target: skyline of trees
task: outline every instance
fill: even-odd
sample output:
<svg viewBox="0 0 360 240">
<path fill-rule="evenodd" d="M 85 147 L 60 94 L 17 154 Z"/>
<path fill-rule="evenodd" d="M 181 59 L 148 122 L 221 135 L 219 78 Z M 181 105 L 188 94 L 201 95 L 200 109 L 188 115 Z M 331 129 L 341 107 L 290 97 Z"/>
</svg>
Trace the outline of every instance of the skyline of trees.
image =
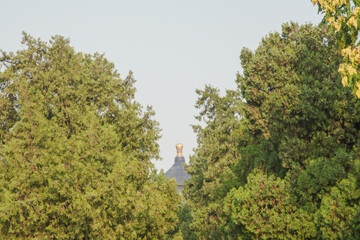
<svg viewBox="0 0 360 240">
<path fill-rule="evenodd" d="M 264 37 L 255 52 L 244 47 L 241 54 L 242 74 L 238 74 L 236 89 L 227 91 L 226 95 L 221 97 L 218 89 L 206 85 L 205 90 L 197 90 L 199 96 L 196 107 L 201 111 L 197 118 L 203 124 L 194 127 L 198 137 L 198 145 L 188 167 L 188 171 L 191 175 L 184 188 L 184 196 L 189 202 L 194 214 L 193 228 L 200 239 L 310 239 L 314 238 L 327 239 L 359 239 L 359 216 L 360 187 L 359 168 L 360 160 L 358 156 L 360 127 L 359 100 L 352 95 L 350 89 L 342 86 L 337 66 L 341 61 L 341 56 L 338 50 L 335 37 L 327 25 L 313 26 L 309 24 L 301 25 L 291 22 L 283 24 L 281 32 L 271 33 Z"/>
<path fill-rule="evenodd" d="M 150 160 L 159 157 L 158 139 L 160 130 L 157 122 L 153 118 L 154 113 L 151 108 L 145 110 L 134 98 L 134 79 L 131 72 L 125 79 L 121 79 L 113 64 L 100 54 L 85 54 L 75 51 L 69 44 L 69 40 L 60 36 L 55 36 L 47 43 L 23 33 L 23 43 L 26 47 L 15 54 L 3 52 L 0 61 L 3 71 L 0 72 L 0 130 L 0 237 L 6 239 L 23 239 L 27 238 L 46 239 L 145 239 L 163 239 L 175 230 L 177 222 L 177 208 L 180 198 L 176 192 L 176 184 L 157 177 Z"/>
<path fill-rule="evenodd" d="M 75 51 L 68 39 L 56 34 L 47 43 L 24 32 L 22 42 L 24 48 L 16 53 L 1 51 L 0 66 L 0 238 L 13 239 L 274 239 L 360 239 L 360 90 L 358 42 L 359 2 L 349 0 L 329 1 L 311 0 L 325 14 L 323 22 L 318 25 L 289 22 L 282 25 L 281 31 L 265 35 L 255 50 L 243 47 L 240 57 L 242 72 L 237 74 L 236 88 L 228 90 L 222 96 L 216 87 L 207 85 L 202 89 L 195 89 L 198 96 L 196 103 L 198 125 L 192 126 L 197 136 L 197 145 L 186 168 L 191 177 L 185 184 L 182 194 L 178 194 L 176 183 L 157 172 L 150 160 L 160 158 L 158 141 L 161 136 L 160 126 L 151 107 L 145 108 L 135 100 L 135 80 L 131 71 L 123 80 L 112 63 L 102 54 L 88 54 Z"/>
</svg>

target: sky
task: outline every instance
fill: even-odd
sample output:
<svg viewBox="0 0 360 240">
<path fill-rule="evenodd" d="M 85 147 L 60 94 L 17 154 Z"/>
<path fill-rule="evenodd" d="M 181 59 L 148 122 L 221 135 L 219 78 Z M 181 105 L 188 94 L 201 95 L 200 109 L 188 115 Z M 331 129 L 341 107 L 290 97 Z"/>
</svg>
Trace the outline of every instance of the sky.
<svg viewBox="0 0 360 240">
<path fill-rule="evenodd" d="M 162 137 L 159 142 L 162 161 L 154 161 L 155 167 L 167 171 L 173 163 L 176 155 L 175 145 L 181 142 L 184 146 L 183 152 L 187 163 L 197 145 L 196 136 L 191 126 L 199 123 L 194 117 L 199 111 L 194 107 L 197 97 L 195 90 L 204 88 L 205 84 L 219 88 L 222 93 L 227 89 L 235 89 L 236 74 L 242 71 L 239 57 L 242 48 L 256 49 L 262 38 L 270 32 L 279 31 L 283 23 L 293 21 L 301 23 L 319 23 L 322 18 L 309 0 L 259 0 L 255 1 L 231 0 L 106 0 L 99 1 L 91 0 L 40 0 L 0 0 L 1 17 L 0 26 L 1 31 L 0 48 L 5 51 L 15 51 L 22 48 L 21 41 L 23 31 L 46 42 L 54 35 L 61 35 L 69 38 L 75 50 L 87 53 L 104 53 L 107 59 L 114 63 L 122 78 L 126 77 L 129 71 L 133 71 L 136 81 L 136 100 L 144 106 L 151 105 L 156 112 L 155 119 L 160 123 Z"/>
</svg>

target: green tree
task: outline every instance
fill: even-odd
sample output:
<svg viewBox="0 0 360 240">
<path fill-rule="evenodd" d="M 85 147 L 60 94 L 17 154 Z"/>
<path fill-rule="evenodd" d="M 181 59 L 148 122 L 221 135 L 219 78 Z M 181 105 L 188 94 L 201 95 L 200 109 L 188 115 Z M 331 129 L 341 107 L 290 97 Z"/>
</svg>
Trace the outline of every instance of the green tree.
<svg viewBox="0 0 360 240">
<path fill-rule="evenodd" d="M 339 184 L 357 174 L 355 170 L 357 166 L 360 124 L 359 111 L 359 101 L 351 95 L 349 89 L 341 87 L 341 81 L 337 69 L 341 59 L 337 46 L 337 40 L 328 27 L 324 26 L 314 27 L 309 24 L 301 26 L 293 23 L 283 25 L 281 33 L 273 33 L 264 38 L 254 53 L 244 48 L 241 57 L 244 74 L 239 76 L 238 81 L 242 96 L 246 102 L 244 114 L 248 120 L 251 137 L 248 145 L 240 149 L 241 157 L 236 170 L 243 177 L 243 168 L 248 166 L 263 170 L 267 176 L 274 175 L 285 180 L 290 187 L 289 192 L 294 210 L 293 214 L 307 215 L 308 221 L 315 221 L 316 234 L 312 237 L 325 238 L 331 236 L 330 232 L 347 232 L 347 236 L 355 239 L 356 227 L 353 220 L 357 213 L 357 197 L 356 188 L 350 188 L 354 197 L 352 201 L 337 199 L 347 203 L 346 207 L 338 208 L 338 214 L 349 220 L 345 220 L 338 226 L 324 223 L 325 218 L 320 216 L 323 208 L 328 209 L 330 201 L 326 200 L 334 189 L 340 189 Z M 304 232 L 299 224 L 297 229 L 292 236 L 306 237 L 305 232 L 314 233 L 309 229 Z M 242 225 L 248 226 L 251 222 L 243 219 Z M 251 189 L 251 184 L 247 183 L 244 188 Z M 346 195 L 344 191 L 340 194 Z M 336 235 L 341 238 L 345 236 Z"/>
<path fill-rule="evenodd" d="M 205 87 L 205 91 L 200 91 L 197 106 L 201 109 L 200 116 L 205 119 L 204 127 L 196 128 L 198 136 L 198 147 L 191 159 L 188 171 L 193 175 L 183 191 L 194 209 L 194 219 L 199 237 L 203 239 L 294 238 L 343 238 L 356 239 L 358 230 L 359 202 L 359 142 L 360 127 L 359 100 L 354 98 L 349 88 L 342 87 L 340 75 L 337 70 L 341 60 L 336 37 L 326 25 L 315 26 L 307 24 L 301 26 L 295 23 L 287 23 L 282 26 L 282 31 L 271 33 L 264 37 L 256 50 L 243 49 L 240 56 L 243 72 L 237 79 L 238 88 L 221 97 L 215 88 Z"/>
<path fill-rule="evenodd" d="M 199 97 L 196 104 L 196 108 L 200 109 L 200 114 L 196 117 L 198 121 L 206 126 L 197 125 L 192 127 L 197 134 L 197 138 L 198 146 L 195 150 L 194 155 L 190 157 L 190 164 L 187 169 L 191 177 L 187 182 L 183 191 L 185 197 L 188 201 L 194 212 L 194 227 L 200 238 L 209 239 L 218 239 L 223 235 L 226 217 L 223 213 L 223 199 L 231 188 L 237 186 L 232 173 L 232 166 L 237 163 L 238 154 L 237 149 L 239 134 L 241 130 L 241 100 L 237 91 L 227 91 L 225 96 L 221 97 L 218 89 L 207 85 L 204 90 L 196 90 Z"/>
<path fill-rule="evenodd" d="M 153 168 L 150 159 L 158 157 L 158 144 L 159 132 L 158 123 L 152 119 L 154 114 L 150 107 L 144 112 L 142 106 L 134 100 L 134 79 L 131 73 L 123 81 L 112 64 L 101 54 L 90 55 L 77 52 L 69 45 L 69 40 L 59 36 L 52 37 L 49 44 L 25 34 L 23 38 L 24 49 L 14 53 L 2 52 L 0 82 L 0 235 L 3 239 L 22 239 L 26 238 L 47 239 L 162 239 L 175 228 L 177 219 L 176 212 L 179 199 L 174 182 L 158 181 L 150 176 Z"/>
<path fill-rule="evenodd" d="M 360 56 L 359 41 L 360 19 L 360 0 L 312 0 L 313 4 L 318 6 L 320 12 L 324 14 L 324 22 L 329 23 L 337 34 L 338 44 L 341 50 L 341 53 L 343 57 L 343 61 L 340 65 L 338 69 L 342 76 L 342 85 L 350 87 L 357 98 L 360 98 L 360 79 L 359 66 Z"/>
<path fill-rule="evenodd" d="M 258 170 L 248 176 L 248 181 L 246 185 L 238 189 L 234 189 L 228 194 L 225 206 L 225 210 L 231 217 L 231 219 L 236 227 L 232 228 L 242 229 L 242 234 L 247 238 L 258 239 L 293 239 L 314 238 L 316 234 L 315 224 L 311 220 L 311 215 L 304 211 L 299 211 L 291 198 L 290 189 L 286 179 L 275 178 L 274 176 L 267 176 L 262 172 Z"/>
<path fill-rule="evenodd" d="M 173 239 L 178 240 L 182 239 L 187 240 L 194 240 L 198 239 L 198 238 L 194 230 L 193 212 L 190 206 L 185 199 L 184 200 L 183 197 L 181 202 L 178 206 L 178 213 L 177 211 L 178 219 L 178 223 L 173 235 L 168 239 Z"/>
<path fill-rule="evenodd" d="M 283 177 L 287 170 L 298 165 L 303 167 L 306 159 L 334 156 L 339 147 L 350 151 L 357 144 L 359 133 L 359 114 L 358 101 L 352 97 L 348 89 L 342 89 L 336 69 L 341 60 L 336 47 L 336 40 L 327 27 L 314 27 L 309 24 L 302 26 L 292 23 L 283 25 L 282 33 L 273 33 L 268 35 L 254 52 L 244 49 L 241 55 L 243 74 L 238 77 L 239 88 L 245 101 L 245 115 L 249 122 L 249 129 L 258 146 L 267 145 L 269 146 L 260 148 L 267 152 L 256 160 L 256 166 L 273 173 L 279 174 Z M 245 157 L 249 155 L 247 150 L 253 146 L 245 147 Z"/>
</svg>

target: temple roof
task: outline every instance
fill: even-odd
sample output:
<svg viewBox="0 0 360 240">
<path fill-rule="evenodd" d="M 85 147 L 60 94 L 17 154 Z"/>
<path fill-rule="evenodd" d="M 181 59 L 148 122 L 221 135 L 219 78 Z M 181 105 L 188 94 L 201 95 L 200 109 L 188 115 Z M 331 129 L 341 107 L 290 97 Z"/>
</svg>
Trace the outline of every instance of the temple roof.
<svg viewBox="0 0 360 240">
<path fill-rule="evenodd" d="M 183 182 L 189 179 L 190 179 L 190 177 L 186 172 L 184 168 L 185 158 L 183 157 L 175 157 L 175 162 L 165 174 L 166 177 L 171 178 L 175 178 L 177 183 L 177 185 L 183 185 Z"/>
<path fill-rule="evenodd" d="M 186 181 L 191 178 L 190 177 L 189 174 L 187 174 L 184 168 L 185 159 L 183 155 L 182 154 L 182 150 L 183 146 L 182 144 L 178 144 L 176 145 L 177 151 L 177 155 L 175 158 L 175 162 L 165 174 L 166 177 L 171 178 L 175 178 L 176 182 L 178 186 L 180 185 L 182 186 L 184 181 Z"/>
</svg>

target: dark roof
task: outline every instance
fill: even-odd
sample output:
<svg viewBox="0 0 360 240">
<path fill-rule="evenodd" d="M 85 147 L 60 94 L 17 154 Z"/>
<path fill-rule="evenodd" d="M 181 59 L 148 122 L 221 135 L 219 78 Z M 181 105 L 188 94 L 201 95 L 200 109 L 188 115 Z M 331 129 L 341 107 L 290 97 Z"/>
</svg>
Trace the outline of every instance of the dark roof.
<svg viewBox="0 0 360 240">
<path fill-rule="evenodd" d="M 175 178 L 176 180 L 177 185 L 183 185 L 183 182 L 188 180 L 190 178 L 189 174 L 187 174 L 184 168 L 185 158 L 183 157 L 175 157 L 175 162 L 165 174 L 166 177 L 171 178 Z"/>
</svg>

